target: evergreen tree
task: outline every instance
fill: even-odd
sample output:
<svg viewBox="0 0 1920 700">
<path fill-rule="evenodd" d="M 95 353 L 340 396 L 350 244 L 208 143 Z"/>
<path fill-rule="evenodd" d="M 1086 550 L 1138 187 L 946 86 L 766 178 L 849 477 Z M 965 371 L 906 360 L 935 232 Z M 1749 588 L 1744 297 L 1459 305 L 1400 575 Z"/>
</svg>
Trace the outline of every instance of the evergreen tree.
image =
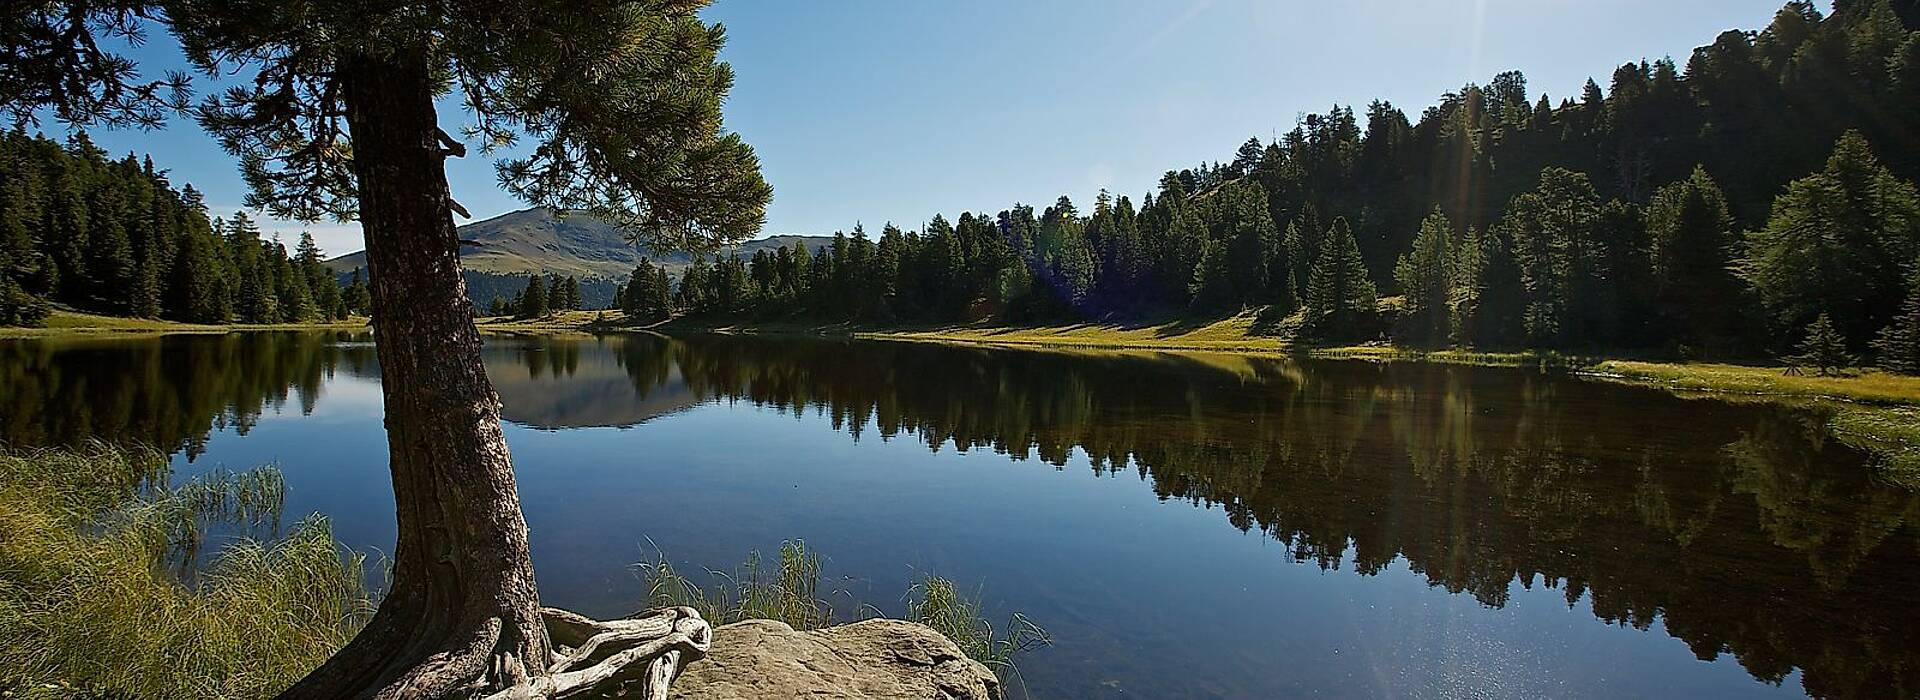
<svg viewBox="0 0 1920 700">
<path fill-rule="evenodd" d="M 269 257 L 273 262 L 273 284 L 277 322 L 288 323 L 297 323 L 310 320 L 316 315 L 305 275 L 296 267 L 277 238 L 269 247 Z"/>
<path fill-rule="evenodd" d="M 1365 322 L 1376 312 L 1376 292 L 1349 225 L 1343 217 L 1336 219 L 1321 242 L 1320 256 L 1314 262 L 1306 298 L 1307 328 L 1315 337 L 1331 340 L 1357 339 L 1363 335 Z"/>
<path fill-rule="evenodd" d="M 550 313 L 548 293 L 549 286 L 543 275 L 536 274 L 530 276 L 526 286 L 515 302 L 516 318 L 525 319 L 537 319 L 546 317 Z"/>
<path fill-rule="evenodd" d="M 672 315 L 674 308 L 671 296 L 673 291 L 673 286 L 665 268 L 656 266 L 653 270 L 653 282 L 648 288 L 651 298 L 647 300 L 646 308 L 658 317 L 665 318 Z"/>
<path fill-rule="evenodd" d="M 35 327 L 41 326 L 51 310 L 45 302 L 25 292 L 8 276 L 0 275 L 0 326 Z"/>
<path fill-rule="evenodd" d="M 351 275 L 348 286 L 342 291 L 342 305 L 349 316 L 365 316 L 371 314 L 371 303 L 370 292 L 362 278 L 362 268 L 355 268 Z"/>
<path fill-rule="evenodd" d="M 190 213 L 179 236 L 180 243 L 170 281 L 171 316 L 180 320 L 197 323 L 216 324 L 228 322 L 234 305 L 224 276 L 223 245 L 206 221 L 205 212 L 198 201 L 198 194 L 189 187 L 188 209 Z"/>
<path fill-rule="evenodd" d="M 371 267 L 384 270 L 373 298 L 375 322 L 405 332 L 383 333 L 379 347 L 397 518 L 389 590 L 371 624 L 324 664 L 282 693 L 282 698 L 584 694 L 599 691 L 602 679 L 550 673 L 557 649 L 542 613 L 513 473 L 460 275 L 444 161 L 467 150 L 439 127 L 439 98 L 456 82 L 477 138 L 488 145 L 533 141 L 497 167 L 504 186 L 534 204 L 585 210 L 618 222 L 653 244 L 697 248 L 748 237 L 760 228 L 771 192 L 748 145 L 723 129 L 721 110 L 733 73 L 717 58 L 725 33 L 699 18 L 704 2 L 564 2 L 528 0 L 477 7 L 459 4 L 272 3 L 121 3 L 15 3 L 0 13 L 0 44 L 9 48 L 0 108 L 22 123 L 50 113 L 65 123 L 155 128 L 185 105 L 186 70 L 152 82 L 123 48 L 154 28 L 173 33 L 196 72 L 257 77 L 200 104 L 196 120 L 241 161 L 251 203 L 282 219 L 360 218 Z M 602 663 L 616 676 L 627 670 L 618 659 Z M 655 658 L 636 654 L 639 669 Z"/>
<path fill-rule="evenodd" d="M 1887 371 L 1910 375 L 1920 375 L 1920 268 L 1910 276 L 1906 299 L 1892 322 L 1882 330 L 1873 346 L 1878 355 L 1877 365 Z"/>
<path fill-rule="evenodd" d="M 1505 236 L 1512 243 L 1524 294 L 1524 325 L 1529 344 L 1539 347 L 1560 346 L 1574 340 L 1591 339 L 1597 324 L 1600 279 L 1600 256 L 1592 238 L 1599 211 L 1599 197 L 1585 175 L 1559 168 L 1542 170 L 1537 189 L 1515 197 L 1500 222 Z"/>
<path fill-rule="evenodd" d="M 1499 230 L 1481 231 L 1470 229 L 1455 258 L 1454 271 L 1454 290 L 1451 301 L 1453 308 L 1453 338 L 1456 343 L 1487 348 L 1507 347 L 1519 341 L 1522 332 L 1524 304 L 1520 271 L 1509 244 Z"/>
<path fill-rule="evenodd" d="M 1860 347 L 1890 320 L 1904 294 L 1905 275 L 1920 250 L 1920 195 L 1912 184 L 1899 179 L 1876 160 L 1861 134 L 1850 131 L 1839 140 L 1823 172 L 1793 182 L 1777 200 L 1765 228 L 1748 234 L 1743 272 L 1772 320 L 1787 327 L 1800 327 L 1817 314 L 1826 313 L 1850 346 Z"/>
<path fill-rule="evenodd" d="M 1453 227 L 1443 212 L 1437 209 L 1423 221 L 1413 241 L 1413 249 L 1400 258 L 1395 267 L 1395 279 L 1403 294 L 1406 326 L 1411 338 L 1417 342 L 1430 343 L 1444 341 L 1450 333 L 1452 300 L 1455 284 L 1452 276 L 1457 259 L 1452 247 Z"/>
<path fill-rule="evenodd" d="M 237 212 L 225 223 L 226 245 L 232 263 L 235 282 L 235 311 L 239 320 L 246 323 L 273 323 L 278 321 L 279 315 L 273 280 L 273 263 L 263 254 L 266 244 L 260 240 L 260 230 L 244 212 Z"/>
<path fill-rule="evenodd" d="M 647 259 L 643 258 L 630 274 L 628 280 L 622 287 L 616 300 L 619 309 L 629 318 L 645 320 L 649 318 L 647 301 L 651 296 L 649 287 L 653 284 L 652 263 Z"/>
<path fill-rule="evenodd" d="M 1820 375 L 1827 376 L 1852 365 L 1855 359 L 1848 353 L 1846 341 L 1836 329 L 1826 314 L 1822 312 L 1808 325 L 1803 339 L 1797 347 L 1799 353 L 1791 358 L 1795 364 L 1816 369 Z"/>
<path fill-rule="evenodd" d="M 1728 321 L 1737 318 L 1738 281 L 1732 273 L 1733 221 L 1721 190 L 1702 168 L 1696 168 L 1690 178 L 1664 187 L 1657 191 L 1648 209 L 1647 221 L 1651 242 L 1651 267 L 1656 287 L 1655 298 L 1669 332 L 1679 343 L 1696 346 L 1723 339 L 1731 333 Z"/>
</svg>

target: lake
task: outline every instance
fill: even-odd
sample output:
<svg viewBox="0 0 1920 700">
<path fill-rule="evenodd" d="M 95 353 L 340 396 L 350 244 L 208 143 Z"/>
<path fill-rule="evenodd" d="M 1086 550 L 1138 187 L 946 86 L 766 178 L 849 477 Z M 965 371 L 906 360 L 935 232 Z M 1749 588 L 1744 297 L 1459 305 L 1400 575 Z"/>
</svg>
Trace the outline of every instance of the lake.
<svg viewBox="0 0 1920 700">
<path fill-rule="evenodd" d="M 489 339 L 485 358 L 503 404 L 544 602 L 604 617 L 632 612 L 646 596 L 634 564 L 664 557 L 687 570 L 724 569 L 795 538 L 827 557 L 823 586 L 843 620 L 872 609 L 899 616 L 907 588 L 924 571 L 946 576 L 980 595 L 995 622 L 1018 610 L 1048 629 L 1056 643 L 1018 659 L 1034 698 L 1487 697 L 1915 697 L 1920 689 L 1920 496 L 1877 479 L 1866 457 L 1827 435 L 1822 415 L 1765 404 L 1725 402 L 1528 370 L 1142 353 L 1045 352 L 831 339 L 630 336 Z M 178 475 L 275 463 L 287 475 L 287 517 L 324 512 L 345 545 L 374 554 L 393 545 L 394 527 L 375 354 L 367 334 L 246 334 L 0 342 L 0 439 L 17 446 L 68 443 L 95 437 L 150 443 L 170 452 Z"/>
</svg>

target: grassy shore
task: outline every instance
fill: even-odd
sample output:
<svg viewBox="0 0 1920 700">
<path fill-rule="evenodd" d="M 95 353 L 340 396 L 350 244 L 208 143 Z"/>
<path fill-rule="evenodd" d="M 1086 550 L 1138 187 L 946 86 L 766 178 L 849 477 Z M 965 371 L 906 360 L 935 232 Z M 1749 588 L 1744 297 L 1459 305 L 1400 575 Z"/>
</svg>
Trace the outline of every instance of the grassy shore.
<svg viewBox="0 0 1920 700">
<path fill-rule="evenodd" d="M 362 329 L 367 327 L 367 320 L 358 318 L 347 321 L 291 324 L 227 324 L 219 325 L 195 324 L 161 320 L 104 316 L 68 310 L 55 310 L 46 320 L 42 327 L 32 328 L 0 327 L 0 339 L 119 335 L 145 335 L 187 333 L 224 333 L 236 331 L 279 330 L 337 330 Z"/>
</svg>

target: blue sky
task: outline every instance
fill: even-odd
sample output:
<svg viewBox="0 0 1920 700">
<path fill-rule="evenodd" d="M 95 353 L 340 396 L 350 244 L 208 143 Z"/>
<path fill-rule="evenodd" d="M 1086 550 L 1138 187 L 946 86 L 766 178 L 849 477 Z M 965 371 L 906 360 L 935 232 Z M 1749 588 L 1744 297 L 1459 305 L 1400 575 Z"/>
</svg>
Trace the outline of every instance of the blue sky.
<svg viewBox="0 0 1920 700">
<path fill-rule="evenodd" d="M 718 0 L 704 15 L 726 25 L 737 82 L 726 111 L 729 126 L 755 146 L 775 194 L 764 233 L 827 233 L 863 222 L 871 229 L 889 221 L 914 229 L 936 212 L 995 211 L 1017 202 L 1044 204 L 1063 194 L 1085 203 L 1101 188 L 1138 197 L 1166 170 L 1227 158 L 1249 135 L 1267 139 L 1288 129 L 1306 112 L 1386 98 L 1414 117 L 1442 93 L 1510 69 L 1524 70 L 1535 95 L 1544 90 L 1557 101 L 1628 60 L 1684 56 L 1726 29 L 1762 28 L 1784 0 L 1369 0 L 1362 2 L 1307 2 L 1303 0 L 895 0 Z M 221 214 L 237 208 L 245 193 L 232 160 L 187 119 L 160 132 L 94 132 L 95 140 L 110 151 L 151 153 L 159 166 L 201 189 Z M 476 156 L 448 161 L 455 197 L 480 219 L 523 207 L 496 186 L 489 162 Z M 358 225 L 269 223 L 290 238 L 308 228 L 332 255 L 360 249 Z M 156 37 L 136 54 L 152 72 L 181 65 L 177 49 L 164 37 Z M 453 133 L 465 115 L 444 109 L 441 117 Z M 199 93 L 214 87 L 202 76 Z"/>
</svg>

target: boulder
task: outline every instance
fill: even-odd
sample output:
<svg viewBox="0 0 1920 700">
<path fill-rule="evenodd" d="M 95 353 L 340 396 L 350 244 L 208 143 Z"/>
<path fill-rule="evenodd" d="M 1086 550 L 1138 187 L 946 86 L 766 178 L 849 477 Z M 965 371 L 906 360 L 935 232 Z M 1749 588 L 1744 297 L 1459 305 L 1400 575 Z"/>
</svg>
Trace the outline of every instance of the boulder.
<svg viewBox="0 0 1920 700">
<path fill-rule="evenodd" d="M 927 626 L 899 620 L 875 619 L 813 631 L 799 632 L 782 622 L 755 619 L 718 627 L 706 658 L 690 663 L 672 686 L 671 697 L 677 700 L 744 700 L 806 698 L 895 698 L 953 700 L 999 700 L 1002 686 L 989 668 L 965 656 L 953 642 Z"/>
</svg>

